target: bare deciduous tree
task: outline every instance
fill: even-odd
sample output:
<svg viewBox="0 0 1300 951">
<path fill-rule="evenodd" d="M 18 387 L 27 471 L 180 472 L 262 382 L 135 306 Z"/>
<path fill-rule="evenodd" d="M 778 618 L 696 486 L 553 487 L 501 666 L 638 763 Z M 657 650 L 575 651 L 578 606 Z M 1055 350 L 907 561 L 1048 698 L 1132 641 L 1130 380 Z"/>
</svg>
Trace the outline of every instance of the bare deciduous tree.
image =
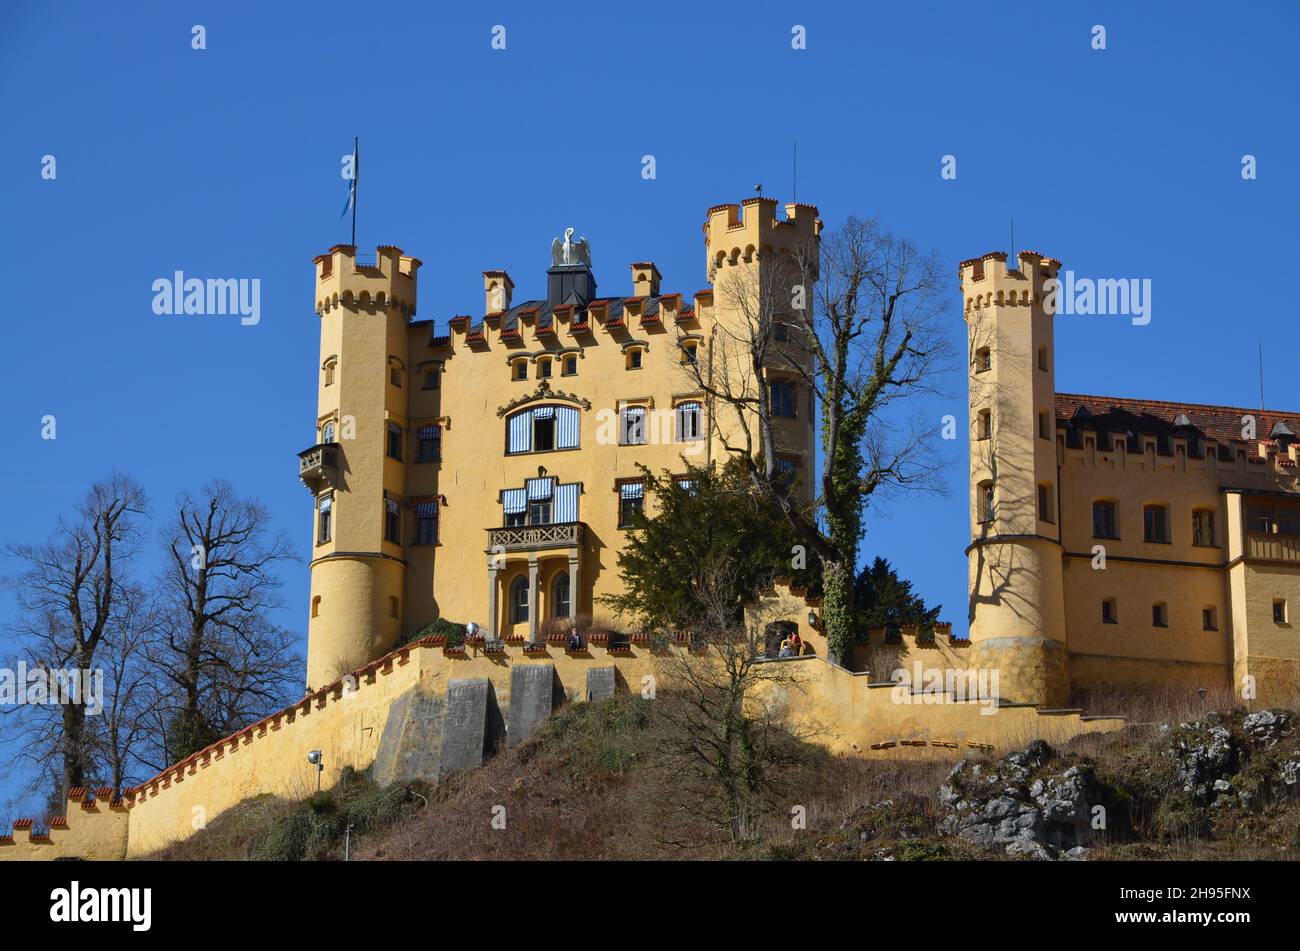
<svg viewBox="0 0 1300 951">
<path fill-rule="evenodd" d="M 291 634 L 271 622 L 270 614 L 282 604 L 277 593 L 282 582 L 271 570 L 275 563 L 293 558 L 288 540 L 281 534 L 267 539 L 268 514 L 258 502 L 239 497 L 229 482 L 215 481 L 204 487 L 197 498 L 185 493 L 177 501 L 175 522 L 165 534 L 167 566 L 159 586 L 163 603 L 162 631 L 151 649 L 151 658 L 171 690 L 163 705 L 166 734 L 160 753 L 170 762 L 204 747 L 229 732 L 280 707 L 292 699 L 299 672 Z"/>
<path fill-rule="evenodd" d="M 87 677 L 122 645 L 137 639 L 141 593 L 128 584 L 128 567 L 139 543 L 139 520 L 148 507 L 144 491 L 131 477 L 116 472 L 91 488 L 71 519 L 60 518 L 52 536 L 45 543 L 7 546 L 7 554 L 24 564 L 23 571 L 6 581 L 15 591 L 20 614 L 12 630 L 19 652 L 33 667 Z M 18 728 L 12 739 L 15 755 L 37 765 L 39 777 L 56 776 L 60 801 L 72 787 L 91 785 L 102 776 L 107 737 L 97 721 L 99 712 L 82 696 L 79 702 L 29 703 L 5 710 Z"/>
<path fill-rule="evenodd" d="M 832 660 L 843 662 L 853 640 L 853 581 L 866 504 L 895 490 L 940 488 L 937 425 L 914 412 L 915 397 L 937 392 L 936 381 L 951 351 L 942 322 L 948 310 L 949 285 L 936 252 L 925 253 L 873 221 L 850 217 L 842 226 L 823 235 L 819 245 L 762 254 L 751 265 L 728 267 L 718 279 L 714 293 L 730 319 L 717 321 L 704 358 L 684 365 L 692 383 L 709 397 L 711 430 L 727 452 L 745 461 L 757 489 L 778 499 L 790 524 L 822 561 L 825 626 Z M 821 476 L 810 505 L 779 474 L 780 430 L 770 384 L 783 378 L 795 381 L 819 411 Z"/>
<path fill-rule="evenodd" d="M 682 782 L 681 808 L 699 811 L 737 843 L 753 835 L 763 811 L 785 808 L 778 800 L 784 790 L 782 768 L 798 760 L 800 743 L 788 717 L 788 702 L 801 691 L 796 668 L 800 664 L 769 660 L 764 656 L 766 618 L 759 613 L 742 611 L 736 574 L 728 564 L 715 562 L 701 568 L 695 596 L 703 610 L 689 633 L 689 650 L 673 650 L 660 657 L 659 666 L 667 688 L 659 695 L 654 708 L 672 727 L 663 755 Z"/>
</svg>

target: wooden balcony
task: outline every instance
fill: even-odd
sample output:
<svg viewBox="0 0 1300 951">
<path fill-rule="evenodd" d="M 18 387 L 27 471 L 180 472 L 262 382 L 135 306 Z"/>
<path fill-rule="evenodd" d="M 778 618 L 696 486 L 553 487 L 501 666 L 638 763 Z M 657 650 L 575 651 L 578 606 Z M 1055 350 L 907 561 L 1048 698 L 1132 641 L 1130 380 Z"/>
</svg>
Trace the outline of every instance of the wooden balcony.
<svg viewBox="0 0 1300 951">
<path fill-rule="evenodd" d="M 300 467 L 300 479 L 315 494 L 324 486 L 338 488 L 338 460 L 340 448 L 337 443 L 327 443 L 313 446 L 299 453 Z"/>
<path fill-rule="evenodd" d="M 530 551 L 561 548 L 580 548 L 584 543 L 586 527 L 583 522 L 489 528 L 489 551 Z"/>
<path fill-rule="evenodd" d="M 1261 560 L 1294 563 L 1300 565 L 1300 536 L 1295 535 L 1255 532 L 1247 532 L 1246 537 L 1245 555 L 1248 560 Z"/>
</svg>

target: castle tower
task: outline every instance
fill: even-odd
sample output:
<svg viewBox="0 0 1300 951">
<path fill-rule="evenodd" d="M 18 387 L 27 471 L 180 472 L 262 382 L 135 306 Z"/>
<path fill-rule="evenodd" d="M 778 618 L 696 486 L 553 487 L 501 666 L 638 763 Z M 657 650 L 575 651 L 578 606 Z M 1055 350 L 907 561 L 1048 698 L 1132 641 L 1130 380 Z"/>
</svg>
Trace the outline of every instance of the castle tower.
<svg viewBox="0 0 1300 951">
<path fill-rule="evenodd" d="M 997 668 L 1002 698 L 1059 707 L 1068 702 L 1069 684 L 1065 630 L 1054 401 L 1053 310 L 1048 307 L 1044 282 L 1055 277 L 1061 263 L 1033 252 L 1020 252 L 1017 269 L 1008 268 L 1005 253 L 992 253 L 959 265 L 968 343 L 971 440 L 970 479 L 969 617 L 973 667 Z"/>
<path fill-rule="evenodd" d="M 374 264 L 359 262 L 353 246 L 339 245 L 315 259 L 315 309 L 320 319 L 320 357 L 315 445 L 300 454 L 300 476 L 315 498 L 307 674 L 307 684 L 317 690 L 391 649 L 402 629 L 405 564 L 400 518 L 405 491 L 405 467 L 401 457 L 405 443 L 407 392 L 410 382 L 408 319 L 415 313 L 417 271 L 422 262 L 389 245 L 378 247 Z"/>
<path fill-rule="evenodd" d="M 731 380 L 746 380 L 752 376 L 752 359 L 745 343 L 759 327 L 773 336 L 766 368 L 766 383 L 782 391 L 773 404 L 777 414 L 776 437 L 779 464 L 793 464 L 796 456 L 809 468 L 794 473 L 803 496 L 811 499 L 815 407 L 795 361 L 806 370 L 811 366 L 811 355 L 799 343 L 798 326 L 811 320 L 822 222 L 814 205 L 786 203 L 784 220 L 777 217 L 777 200 L 758 196 L 739 204 L 722 204 L 710 208 L 704 226 L 707 275 L 713 289 L 711 296 L 713 321 L 710 345 L 711 372 Z M 726 451 L 717 451 L 713 458 L 726 459 Z M 730 413 L 719 420 L 725 427 Z M 760 446 L 756 431 L 752 445 Z"/>
</svg>

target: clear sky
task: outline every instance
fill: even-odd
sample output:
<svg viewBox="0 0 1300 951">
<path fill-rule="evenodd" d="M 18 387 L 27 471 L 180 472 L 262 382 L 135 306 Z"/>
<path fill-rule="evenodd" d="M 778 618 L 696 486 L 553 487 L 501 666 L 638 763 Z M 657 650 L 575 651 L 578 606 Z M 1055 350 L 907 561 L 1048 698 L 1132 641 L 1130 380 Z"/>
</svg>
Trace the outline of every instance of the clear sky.
<svg viewBox="0 0 1300 951">
<path fill-rule="evenodd" d="M 879 218 L 952 264 L 952 343 L 965 351 L 955 271 L 958 260 L 1009 247 L 1012 216 L 1017 244 L 1057 257 L 1080 276 L 1150 278 L 1153 319 L 1144 327 L 1120 317 L 1058 317 L 1057 389 L 1250 406 L 1259 404 L 1258 343 L 1264 341 L 1268 404 L 1300 410 L 1293 372 L 1300 340 L 1292 277 L 1298 256 L 1297 5 L 1291 0 L 1240 5 L 1191 3 L 553 3 L 373 4 L 369 3 L 6 3 L 0 13 L 0 216 L 0 273 L 4 278 L 0 386 L 0 541 L 40 540 L 95 479 L 117 467 L 139 478 L 163 514 L 178 491 L 222 475 L 264 502 L 297 544 L 304 563 L 285 570 L 286 624 L 306 634 L 310 503 L 294 455 L 314 441 L 318 322 L 313 312 L 311 257 L 348 238 L 340 157 L 362 141 L 358 245 L 394 244 L 421 258 L 419 317 L 482 312 L 482 270 L 507 268 L 521 298 L 543 296 L 551 239 L 570 225 L 589 240 L 602 294 L 630 293 L 629 262 L 654 259 L 669 290 L 689 296 L 706 285 L 701 225 L 708 206 L 751 197 L 755 183 L 783 203 L 792 195 L 791 143 L 798 138 L 798 200 L 818 205 L 829 228 L 851 213 Z M 967 528 L 964 426 L 933 450 L 951 461 L 947 497 L 902 499 L 871 515 L 863 558 L 883 553 L 964 632 Z M 154 315 L 152 282 L 179 269 L 197 277 L 260 278 L 262 321 Z M 959 365 L 928 412 L 965 419 L 965 374 Z M 41 418 L 57 417 L 57 440 L 41 439 Z M 1245 154 L 1256 156 L 1258 179 L 1242 180 Z M 956 157 L 956 180 L 940 177 L 943 156 Z M 206 27 L 206 50 L 192 49 L 193 25 Z M 505 26 L 506 50 L 491 49 L 493 26 Z M 1092 49 L 1094 24 L 1106 27 L 1106 50 Z M 645 154 L 656 156 L 656 179 L 641 178 Z M 793 26 L 806 27 L 806 49 L 792 49 Z M 55 156 L 57 178 L 42 179 L 43 156 Z M 12 619 L 12 596 L 2 594 L 0 623 Z"/>
</svg>

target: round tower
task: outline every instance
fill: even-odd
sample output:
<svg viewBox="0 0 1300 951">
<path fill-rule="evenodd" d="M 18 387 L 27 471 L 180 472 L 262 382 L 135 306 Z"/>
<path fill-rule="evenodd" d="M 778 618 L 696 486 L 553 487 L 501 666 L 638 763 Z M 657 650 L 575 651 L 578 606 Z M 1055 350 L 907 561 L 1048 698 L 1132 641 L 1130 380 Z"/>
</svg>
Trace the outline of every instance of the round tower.
<svg viewBox="0 0 1300 951">
<path fill-rule="evenodd" d="M 300 476 L 314 496 L 307 685 L 317 690 L 393 648 L 402 629 L 405 572 L 403 518 L 409 353 L 407 323 L 416 311 L 417 270 L 422 262 L 391 246 L 379 246 L 373 263 L 360 261 L 353 246 L 339 245 L 314 259 L 316 311 L 320 320 L 320 353 L 315 444 L 300 454 Z"/>
<path fill-rule="evenodd" d="M 961 262 L 960 275 L 968 342 L 971 440 L 970 465 L 971 544 L 968 550 L 971 666 L 997 670 L 1002 699 L 1060 707 L 1069 701 L 1069 682 L 1065 627 L 1054 402 L 1053 305 L 1044 282 L 1054 279 L 1061 263 L 1028 250 L 1018 254 L 1018 268 L 1009 268 L 1005 252 Z"/>
</svg>

